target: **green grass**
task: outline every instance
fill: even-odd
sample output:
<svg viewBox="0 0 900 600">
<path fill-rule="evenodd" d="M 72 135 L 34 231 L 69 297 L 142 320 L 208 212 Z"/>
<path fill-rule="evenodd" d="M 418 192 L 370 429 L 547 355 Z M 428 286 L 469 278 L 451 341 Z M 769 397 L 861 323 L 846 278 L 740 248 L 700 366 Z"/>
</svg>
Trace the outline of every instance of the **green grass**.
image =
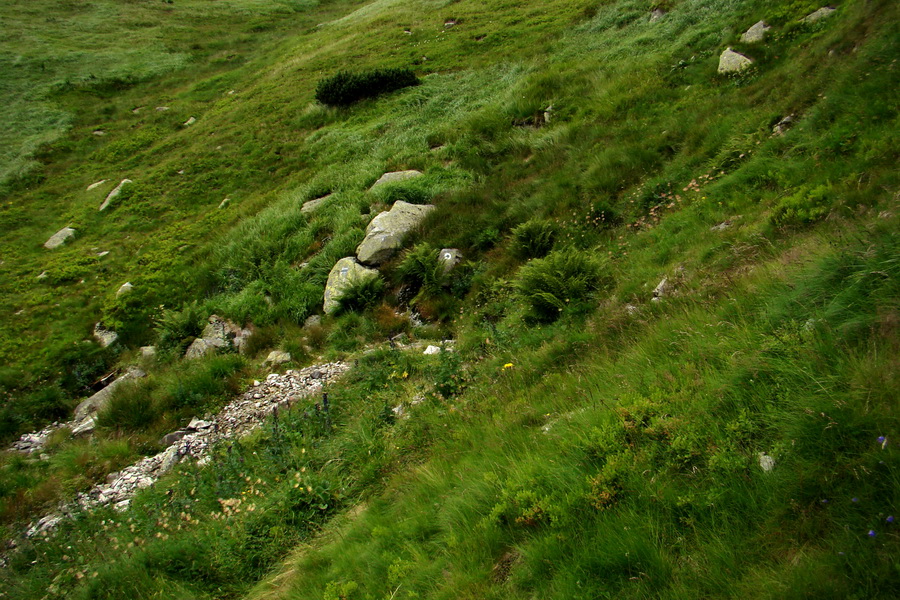
<svg viewBox="0 0 900 600">
<path fill-rule="evenodd" d="M 145 363 L 151 376 L 118 395 L 93 442 L 55 439 L 48 462 L 4 456 L 3 516 L 9 532 L 107 468 L 156 449 L 155 439 L 199 411 L 214 410 L 247 377 L 265 375 L 248 364 L 276 347 L 289 349 L 299 365 L 325 357 L 357 360 L 346 383 L 332 387 L 329 420 L 308 401 L 241 444 L 221 448 L 216 470 L 184 465 L 162 485 L 139 496 L 129 514 L 85 514 L 50 539 L 27 542 L 0 577 L 16 597 L 499 598 L 894 597 L 898 591 L 897 548 L 897 420 L 896 55 L 894 4 L 848 0 L 818 25 L 797 25 L 816 3 L 698 0 L 664 3 L 665 18 L 650 22 L 652 3 L 639 0 L 523 2 L 235 2 L 207 3 L 54 5 L 54 47 L 29 47 L 30 61 L 8 85 L 40 96 L 48 112 L 10 116 L 10 166 L 23 174 L 6 182 L 0 245 L 0 350 L 4 437 L 62 416 L 111 365 L 133 363 L 137 345 L 159 341 L 162 360 Z M 384 284 L 353 309 L 304 329 L 306 317 L 319 313 L 325 279 L 336 260 L 353 254 L 371 217 L 400 199 L 438 207 L 401 253 L 381 268 Z M 338 71 L 413 67 L 422 84 L 336 110 L 312 102 L 316 83 Z M 176 358 L 212 312 L 256 328 L 249 359 L 226 355 L 189 365 Z M 455 352 L 431 357 L 371 347 L 397 334 L 429 343 L 456 337 Z M 727 45 L 750 55 L 756 66 L 738 77 L 717 76 L 718 55 Z M 104 351 L 85 341 L 99 319 L 121 332 L 121 344 Z M 382 172 L 418 168 L 424 177 L 368 192 Z M 740 33 L 761 18 L 775 26 L 763 45 L 740 45 Z M 108 57 L 126 57 L 123 75 L 95 82 L 88 75 Z M 439 248 L 459 248 L 466 261 L 447 275 L 432 263 Z M 39 245 L 66 223 L 79 230 L 76 240 L 51 253 Z M 92 42 L 72 32 L 100 26 L 140 36 Z M 79 59 L 38 75 L 34 61 L 68 52 Z M 124 176 L 134 180 L 108 212 L 95 209 Z M 39 27 L 25 9 L 9 9 L 23 33 Z M 796 125 L 780 137 L 771 128 L 790 113 Z M 317 212 L 301 213 L 303 202 L 329 195 Z M 670 289 L 655 303 L 651 291 L 666 276 Z M 759 467 L 763 451 L 776 461 L 770 474 Z M 136 284 L 133 293 L 114 298 L 124 280 Z M 219 501 L 241 497 L 241 512 Z M 408 308 L 428 322 L 414 326 Z"/>
</svg>

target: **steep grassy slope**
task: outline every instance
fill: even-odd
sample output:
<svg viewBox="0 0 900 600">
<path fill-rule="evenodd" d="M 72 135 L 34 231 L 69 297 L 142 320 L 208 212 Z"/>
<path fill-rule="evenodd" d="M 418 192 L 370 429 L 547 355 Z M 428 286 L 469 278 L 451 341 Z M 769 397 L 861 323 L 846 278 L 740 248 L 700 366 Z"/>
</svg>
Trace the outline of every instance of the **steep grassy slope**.
<svg viewBox="0 0 900 600">
<path fill-rule="evenodd" d="M 898 350 L 896 5 L 849 0 L 817 24 L 799 22 L 818 5 L 726 0 L 498 3 L 383 0 L 369 3 L 233 3 L 211 24 L 205 3 L 185 3 L 199 21 L 187 28 L 144 2 L 135 6 L 180 33 L 163 54 L 188 66 L 100 89 L 84 83 L 51 88 L 56 110 L 71 110 L 72 130 L 35 155 L 42 167 L 10 183 L 3 213 L 2 311 L 6 434 L 59 415 L 108 364 L 128 364 L 138 343 L 158 341 L 161 352 L 146 382 L 119 397 L 92 441 L 56 440 L 50 461 L 2 458 L 4 520 L 9 530 L 134 456 L 158 450 L 156 439 L 185 417 L 215 408 L 240 377 L 262 374 L 253 359 L 227 355 L 187 366 L 177 356 L 212 311 L 257 328 L 252 352 L 288 348 L 299 365 L 335 355 L 359 360 L 349 381 L 332 387 L 332 426 L 306 405 L 246 441 L 221 450 L 219 469 L 186 465 L 124 515 L 100 511 L 68 524 L 48 540 L 24 542 L 0 576 L 15 597 L 501 598 L 894 597 L 898 592 Z M 368 306 L 301 327 L 320 308 L 325 278 L 336 259 L 353 254 L 371 217 L 399 199 L 438 206 L 403 254 L 383 266 L 384 291 Z M 338 69 L 413 66 L 422 84 L 338 111 L 312 102 L 315 83 Z M 456 352 L 430 357 L 398 350 L 361 351 L 398 334 L 419 340 L 457 337 Z M 735 76 L 716 75 L 718 56 L 728 45 L 754 59 L 753 67 Z M 82 341 L 99 319 L 122 334 L 121 346 L 105 351 Z M 425 176 L 372 193 L 367 188 L 385 171 L 416 168 Z M 434 267 L 436 250 L 459 247 L 467 261 L 449 275 Z M 80 231 L 75 241 L 51 253 L 38 245 L 68 222 Z M 95 210 L 106 191 L 126 175 L 135 182 L 107 214 Z M 741 44 L 739 34 L 761 18 L 773 26 L 763 44 Z M 209 26 L 231 41 L 207 45 L 194 31 Z M 301 204 L 330 193 L 323 210 L 304 215 Z M 138 400 L 148 410 L 138 423 L 125 418 Z M 116 300 L 115 289 L 128 279 L 136 290 Z M 778 136 L 772 128 L 789 114 L 794 125 Z M 426 322 L 418 326 L 401 313 L 409 308 Z M 110 177 L 91 197 L 87 184 Z"/>
</svg>

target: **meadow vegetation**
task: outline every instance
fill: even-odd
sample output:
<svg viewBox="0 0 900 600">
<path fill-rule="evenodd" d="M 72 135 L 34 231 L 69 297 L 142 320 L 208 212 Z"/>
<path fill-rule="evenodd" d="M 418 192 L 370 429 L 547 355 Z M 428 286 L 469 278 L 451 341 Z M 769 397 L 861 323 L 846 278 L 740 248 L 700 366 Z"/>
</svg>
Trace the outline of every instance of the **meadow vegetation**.
<svg viewBox="0 0 900 600">
<path fill-rule="evenodd" d="M 329 384 L 330 411 L 311 397 L 280 413 L 250 437 L 217 446 L 214 469 L 185 462 L 121 513 L 105 509 L 77 515 L 48 536 L 19 541 L 0 574 L 0 598 L 397 598 L 891 598 L 900 594 L 900 421 L 897 106 L 898 7 L 888 0 L 843 0 L 834 14 L 813 24 L 801 22 L 819 3 L 748 0 L 549 0 L 545 2 L 240 0 L 113 3 L 35 2 L 0 9 L 17 32 L 1 41 L 5 65 L 0 254 L 0 440 L 61 419 L 111 370 L 140 364 L 149 376 L 119 386 L 90 440 L 54 433 L 44 457 L 0 454 L 0 532 L 12 539 L 30 521 L 138 458 L 161 451 L 160 437 L 195 416 L 209 415 L 265 370 L 259 363 L 271 349 L 289 349 L 296 367 L 339 358 L 355 363 L 345 380 Z M 437 206 L 400 252 L 344 297 L 340 310 L 313 325 L 331 266 L 354 253 L 371 218 L 398 200 Z M 180 358 L 213 312 L 255 330 L 243 355 L 230 350 L 189 363 Z M 717 75 L 718 55 L 728 46 L 754 59 L 753 67 L 734 75 Z M 106 349 L 89 340 L 96 321 L 119 332 L 119 342 Z M 761 18 L 773 27 L 760 44 L 742 44 L 740 34 Z M 456 340 L 435 357 L 398 347 L 396 341 L 439 344 Z M 421 170 L 415 179 L 369 189 L 384 172 Z M 66 224 L 78 235 L 55 251 L 40 245 Z M 126 177 L 132 180 L 106 212 L 97 210 L 107 193 Z M 437 260 L 441 248 L 459 249 L 463 261 L 448 270 Z M 137 347 L 153 343 L 157 357 L 142 359 Z M 394 85 L 393 73 L 419 85 Z M 335 101 L 318 97 L 331 84 Z"/>
</svg>

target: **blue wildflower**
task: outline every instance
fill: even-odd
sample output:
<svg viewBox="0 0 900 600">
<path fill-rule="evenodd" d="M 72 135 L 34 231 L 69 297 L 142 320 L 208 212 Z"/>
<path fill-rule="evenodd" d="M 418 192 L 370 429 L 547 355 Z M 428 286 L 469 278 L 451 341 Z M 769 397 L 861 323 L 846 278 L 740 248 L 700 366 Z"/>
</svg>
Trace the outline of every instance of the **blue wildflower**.
<svg viewBox="0 0 900 600">
<path fill-rule="evenodd" d="M 889 523 L 893 523 L 894 521 L 894 517 L 892 516 L 888 516 L 886 519 L 887 522 Z"/>
<path fill-rule="evenodd" d="M 851 500 L 851 502 L 856 503 L 859 501 L 858 497 L 853 497 Z"/>
<path fill-rule="evenodd" d="M 876 533 L 874 530 L 870 530 L 868 531 L 868 535 L 871 539 L 872 538 L 876 537 Z"/>
</svg>

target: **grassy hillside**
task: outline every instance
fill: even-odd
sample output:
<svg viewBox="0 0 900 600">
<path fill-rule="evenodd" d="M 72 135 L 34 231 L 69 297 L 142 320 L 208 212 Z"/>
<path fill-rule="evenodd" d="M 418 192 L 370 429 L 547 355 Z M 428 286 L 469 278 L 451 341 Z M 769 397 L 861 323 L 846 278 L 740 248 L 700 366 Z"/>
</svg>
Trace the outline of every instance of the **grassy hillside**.
<svg viewBox="0 0 900 600">
<path fill-rule="evenodd" d="M 819 22 L 802 22 L 819 4 L 744 0 L 483 2 L 458 1 L 290 2 L 235 0 L 228 2 L 32 3 L 0 9 L 12 32 L 3 41 L 5 115 L 0 254 L 0 374 L 3 439 L 66 415 L 107 370 L 140 362 L 150 376 L 117 394 L 91 440 L 55 436 L 46 459 L 0 456 L 0 515 L 8 538 L 61 501 L 142 455 L 159 451 L 159 436 L 219 406 L 245 383 L 266 373 L 260 362 L 272 348 L 290 350 L 295 367 L 337 357 L 357 361 L 347 380 L 331 386 L 331 423 L 304 405 L 242 442 L 221 448 L 217 468 L 183 464 L 122 514 L 100 510 L 67 523 L 49 539 L 22 541 L 0 574 L 8 597 L 313 598 L 895 597 L 900 591 L 898 422 L 897 9 L 894 3 L 846 0 Z M 353 255 L 370 219 L 397 200 L 437 206 L 401 253 L 380 268 L 382 285 L 340 314 L 303 326 L 321 307 L 325 280 L 337 259 Z M 421 84 L 339 109 L 313 100 L 318 81 L 339 71 L 412 67 Z M 179 357 L 212 312 L 254 328 L 249 351 L 186 363 Z M 430 357 L 386 343 L 397 335 L 408 341 L 456 340 L 453 351 Z M 718 57 L 728 46 L 754 60 L 738 74 L 717 74 Z M 420 169 L 419 179 L 369 190 L 383 172 Z M 119 332 L 121 341 L 105 350 L 89 339 L 96 321 Z M 439 248 L 459 248 L 464 262 L 447 274 L 435 263 Z M 762 18 L 772 27 L 762 43 L 741 43 L 740 34 Z M 78 235 L 56 251 L 40 245 L 66 224 Z M 96 209 L 124 177 L 132 180 L 106 212 Z M 139 360 L 138 345 L 156 343 L 159 359 Z M 320 210 L 302 213 L 303 202 L 330 194 Z M 115 296 L 126 280 L 135 291 Z"/>
</svg>

